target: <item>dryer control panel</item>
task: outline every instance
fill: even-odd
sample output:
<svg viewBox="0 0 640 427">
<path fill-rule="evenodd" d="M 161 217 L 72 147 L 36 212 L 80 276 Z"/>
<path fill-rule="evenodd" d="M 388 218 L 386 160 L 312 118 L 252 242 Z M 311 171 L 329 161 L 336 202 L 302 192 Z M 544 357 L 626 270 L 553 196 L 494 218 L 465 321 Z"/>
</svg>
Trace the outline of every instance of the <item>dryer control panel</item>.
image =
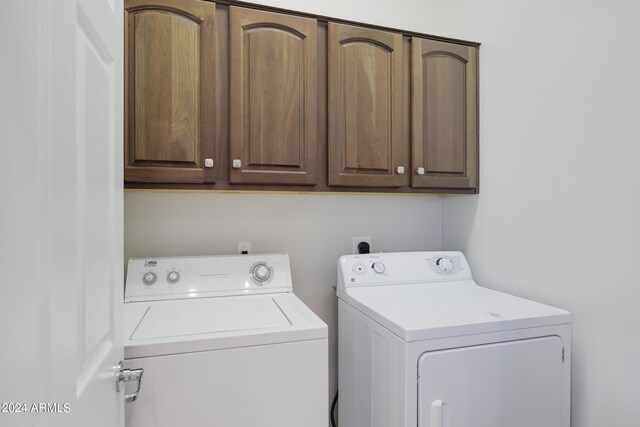
<svg viewBox="0 0 640 427">
<path fill-rule="evenodd" d="M 288 254 L 266 254 L 264 255 L 243 255 L 221 256 L 130 258 L 128 265 L 125 294 L 125 302 L 219 296 L 285 292 L 292 292 L 292 285 Z"/>
<path fill-rule="evenodd" d="M 384 253 L 355 255 L 345 255 L 340 258 L 338 268 L 338 289 L 361 286 L 392 285 L 397 285 L 413 283 L 424 283 L 450 281 L 461 281 L 472 280 L 470 269 L 465 257 L 461 252 L 455 251 Z"/>
</svg>

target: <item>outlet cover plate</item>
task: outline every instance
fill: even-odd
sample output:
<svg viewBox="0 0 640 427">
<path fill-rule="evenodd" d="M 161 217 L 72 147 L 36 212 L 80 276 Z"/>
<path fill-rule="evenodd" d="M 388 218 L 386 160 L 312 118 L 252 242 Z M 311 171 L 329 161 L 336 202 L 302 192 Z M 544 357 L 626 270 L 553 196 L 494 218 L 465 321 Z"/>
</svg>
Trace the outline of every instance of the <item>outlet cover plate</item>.
<svg viewBox="0 0 640 427">
<path fill-rule="evenodd" d="M 246 250 L 246 254 L 251 254 L 251 241 L 238 241 L 237 244 L 237 253 L 239 254 L 243 254 Z"/>
</svg>

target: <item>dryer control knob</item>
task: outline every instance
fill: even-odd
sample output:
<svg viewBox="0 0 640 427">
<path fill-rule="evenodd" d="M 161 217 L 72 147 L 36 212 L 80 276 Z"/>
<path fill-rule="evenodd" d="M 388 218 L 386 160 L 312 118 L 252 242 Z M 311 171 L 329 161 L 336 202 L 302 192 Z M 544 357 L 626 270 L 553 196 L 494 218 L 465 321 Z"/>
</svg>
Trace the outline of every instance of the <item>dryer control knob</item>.
<svg viewBox="0 0 640 427">
<path fill-rule="evenodd" d="M 180 278 L 180 274 L 175 270 L 170 272 L 167 275 L 167 281 L 172 284 L 174 284 L 178 282 Z"/>
<path fill-rule="evenodd" d="M 381 262 L 375 262 L 372 264 L 372 268 L 376 273 L 381 274 L 383 274 L 384 273 L 386 269 L 385 265 Z"/>
<path fill-rule="evenodd" d="M 266 264 L 262 263 L 258 263 L 252 267 L 252 275 L 254 279 L 258 282 L 264 282 L 268 280 L 271 276 L 272 272 L 270 268 Z"/>
<path fill-rule="evenodd" d="M 358 262 L 354 264 L 352 268 L 353 272 L 359 275 L 363 275 L 366 274 L 367 270 L 366 265 L 360 262 Z"/>
<path fill-rule="evenodd" d="M 147 273 L 143 275 L 143 283 L 146 285 L 152 285 L 156 282 L 157 278 L 156 274 L 152 272 L 147 272 Z"/>
<path fill-rule="evenodd" d="M 445 273 L 449 273 L 453 271 L 454 270 L 454 266 L 453 262 L 450 258 L 446 257 L 440 257 L 436 262 L 437 265 L 440 270 L 441 271 Z"/>
</svg>

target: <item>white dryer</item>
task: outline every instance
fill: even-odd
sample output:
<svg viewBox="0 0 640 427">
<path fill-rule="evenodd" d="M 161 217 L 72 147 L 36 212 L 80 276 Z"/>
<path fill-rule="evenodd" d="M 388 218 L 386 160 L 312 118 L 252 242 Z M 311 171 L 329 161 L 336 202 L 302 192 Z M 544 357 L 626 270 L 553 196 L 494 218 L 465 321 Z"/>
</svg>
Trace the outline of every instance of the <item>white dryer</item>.
<svg viewBox="0 0 640 427">
<path fill-rule="evenodd" d="M 478 286 L 473 280 L 467 261 L 461 252 L 415 252 L 411 253 L 388 253 L 342 256 L 338 266 L 339 326 L 339 426 L 345 427 L 570 427 L 571 316 L 569 312 Z"/>
<path fill-rule="evenodd" d="M 126 427 L 192 427 L 213 426 L 236 427 L 298 427 L 303 426 L 326 427 L 328 416 L 328 359 L 327 326 L 293 294 L 289 262 L 287 254 L 164 258 L 136 258 L 129 260 L 125 297 L 125 367 L 144 369 L 143 381 L 136 400 L 127 404 L 125 418 Z"/>
</svg>

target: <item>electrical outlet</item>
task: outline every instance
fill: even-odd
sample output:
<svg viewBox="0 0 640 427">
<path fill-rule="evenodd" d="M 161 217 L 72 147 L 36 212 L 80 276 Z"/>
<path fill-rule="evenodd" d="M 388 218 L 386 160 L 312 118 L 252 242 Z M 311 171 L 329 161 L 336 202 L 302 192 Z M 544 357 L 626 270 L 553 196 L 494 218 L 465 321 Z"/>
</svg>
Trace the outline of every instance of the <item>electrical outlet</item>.
<svg viewBox="0 0 640 427">
<path fill-rule="evenodd" d="M 238 242 L 237 243 L 237 253 L 240 254 L 250 254 L 251 252 L 251 241 L 240 241 Z"/>
<path fill-rule="evenodd" d="M 358 244 L 361 242 L 367 242 L 370 246 L 370 252 L 373 252 L 372 241 L 372 240 L 371 236 L 355 236 L 357 237 L 352 237 L 352 253 L 355 254 L 359 254 L 358 248 Z"/>
</svg>

